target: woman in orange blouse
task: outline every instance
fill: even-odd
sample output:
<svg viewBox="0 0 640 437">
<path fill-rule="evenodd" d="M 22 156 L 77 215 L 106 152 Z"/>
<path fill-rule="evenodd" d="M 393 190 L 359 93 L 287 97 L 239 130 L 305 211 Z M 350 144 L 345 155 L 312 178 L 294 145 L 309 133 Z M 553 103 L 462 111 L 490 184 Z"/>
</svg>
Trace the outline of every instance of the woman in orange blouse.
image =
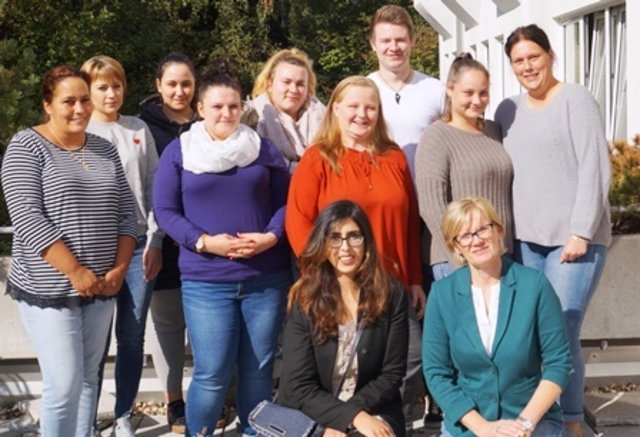
<svg viewBox="0 0 640 437">
<path fill-rule="evenodd" d="M 416 196 L 408 165 L 402 151 L 390 138 L 386 129 L 377 86 L 368 78 L 353 75 L 341 81 L 332 93 L 321 127 L 311 147 L 307 149 L 293 174 L 289 191 L 286 216 L 286 232 L 296 256 L 300 256 L 309 236 L 313 222 L 323 208 L 333 202 L 344 199 L 351 200 L 362 207 L 371 223 L 378 251 L 389 274 L 401 282 L 410 294 L 411 306 L 416 310 L 409 313 L 409 352 L 407 373 L 402 393 L 405 415 L 409 412 L 415 384 L 413 378 L 420 373 L 420 330 L 418 319 L 422 317 L 426 300 L 422 285 L 418 212 Z"/>
</svg>

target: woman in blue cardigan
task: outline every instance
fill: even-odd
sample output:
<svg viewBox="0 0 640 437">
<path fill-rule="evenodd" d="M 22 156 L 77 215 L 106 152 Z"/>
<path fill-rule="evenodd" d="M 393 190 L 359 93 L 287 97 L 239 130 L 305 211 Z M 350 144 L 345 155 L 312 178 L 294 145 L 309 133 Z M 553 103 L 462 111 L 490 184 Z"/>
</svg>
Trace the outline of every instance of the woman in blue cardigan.
<svg viewBox="0 0 640 437">
<path fill-rule="evenodd" d="M 563 321 L 561 306 L 555 292 L 543 273 L 520 265 L 502 257 L 504 228 L 493 206 L 483 198 L 467 197 L 450 204 L 443 217 L 442 230 L 446 244 L 466 266 L 456 271 L 450 276 L 433 284 L 427 307 L 423 348 L 423 367 L 428 386 L 445 415 L 442 436 L 490 436 L 547 437 L 564 435 L 561 412 L 556 400 L 567 383 L 571 372 L 571 358 Z"/>
</svg>

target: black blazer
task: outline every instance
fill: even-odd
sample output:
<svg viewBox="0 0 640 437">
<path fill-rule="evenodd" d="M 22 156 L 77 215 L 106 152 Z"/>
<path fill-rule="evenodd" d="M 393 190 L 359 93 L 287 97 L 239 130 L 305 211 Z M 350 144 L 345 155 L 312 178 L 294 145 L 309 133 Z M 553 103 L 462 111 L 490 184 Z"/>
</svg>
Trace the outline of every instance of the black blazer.
<svg viewBox="0 0 640 437">
<path fill-rule="evenodd" d="M 407 296 L 401 285 L 395 281 L 391 288 L 390 301 L 388 307 L 374 323 L 364 328 L 357 350 L 358 371 L 355 395 L 345 403 L 332 394 L 331 380 L 338 344 L 336 337 L 319 344 L 312 336 L 312 324 L 297 305 L 288 317 L 283 336 L 283 358 L 279 402 L 283 405 L 300 410 L 323 426 L 343 431 L 347 430 L 357 413 L 363 410 L 373 415 L 380 415 L 391 425 L 398 437 L 406 435 L 399 388 L 405 375 L 408 345 Z"/>
</svg>

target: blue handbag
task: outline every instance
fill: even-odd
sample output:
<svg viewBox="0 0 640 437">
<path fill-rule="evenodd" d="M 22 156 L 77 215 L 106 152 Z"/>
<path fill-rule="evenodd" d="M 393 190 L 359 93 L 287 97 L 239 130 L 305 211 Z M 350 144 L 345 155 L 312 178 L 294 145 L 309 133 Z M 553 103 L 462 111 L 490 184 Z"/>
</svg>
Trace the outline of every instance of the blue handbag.
<svg viewBox="0 0 640 437">
<path fill-rule="evenodd" d="M 258 436 L 267 437 L 321 437 L 324 432 L 324 427 L 313 420 L 300 411 L 279 405 L 265 399 L 257 405 L 251 412 L 248 418 L 249 422 L 256 432 Z"/>
<path fill-rule="evenodd" d="M 248 420 L 250 424 L 260 437 L 321 437 L 325 431 L 324 427 L 300 411 L 276 404 L 267 400 L 263 400 L 253 409 L 249 415 Z M 359 327 L 356 334 L 356 339 L 349 355 L 347 368 L 348 368 L 356 353 L 357 346 L 362 334 L 362 328 Z M 346 372 L 335 390 L 334 395 L 338 395 L 344 382 L 346 377 Z"/>
</svg>

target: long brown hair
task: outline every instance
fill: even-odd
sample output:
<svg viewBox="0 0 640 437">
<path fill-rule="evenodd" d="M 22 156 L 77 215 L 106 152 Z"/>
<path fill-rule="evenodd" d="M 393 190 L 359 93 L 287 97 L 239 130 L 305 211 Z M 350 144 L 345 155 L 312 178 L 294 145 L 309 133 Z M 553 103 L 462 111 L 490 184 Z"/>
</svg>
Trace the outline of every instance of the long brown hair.
<svg viewBox="0 0 640 437">
<path fill-rule="evenodd" d="M 341 169 L 338 163 L 339 158 L 347 151 L 342 143 L 342 136 L 338 121 L 333 109 L 334 103 L 341 102 L 347 89 L 352 86 L 368 88 L 374 90 L 377 99 L 378 109 L 378 117 L 371 138 L 371 143 L 373 147 L 372 153 L 381 154 L 392 148 L 400 148 L 389 136 L 383 114 L 383 110 L 378 89 L 374 82 L 363 76 L 351 76 L 342 80 L 336 87 L 333 92 L 327 105 L 327 110 L 322 121 L 320 128 L 312 143 L 319 145 L 321 155 L 331 166 L 336 173 L 340 173 Z"/>
<path fill-rule="evenodd" d="M 359 322 L 364 325 L 372 324 L 382 313 L 388 305 L 390 288 L 390 278 L 384 270 L 378 256 L 371 226 L 362 208 L 352 201 L 342 200 L 328 205 L 317 217 L 306 246 L 299 260 L 300 278 L 290 290 L 287 311 L 291 312 L 296 303 L 313 324 L 313 335 L 318 342 L 322 343 L 338 334 L 338 323 L 340 315 L 347 312 L 340 294 L 340 287 L 333 267 L 328 259 L 328 248 L 326 240 L 335 225 L 347 219 L 352 219 L 358 226 L 364 238 L 364 255 L 363 260 L 356 273 L 354 282 L 360 290 L 358 309 Z"/>
</svg>

